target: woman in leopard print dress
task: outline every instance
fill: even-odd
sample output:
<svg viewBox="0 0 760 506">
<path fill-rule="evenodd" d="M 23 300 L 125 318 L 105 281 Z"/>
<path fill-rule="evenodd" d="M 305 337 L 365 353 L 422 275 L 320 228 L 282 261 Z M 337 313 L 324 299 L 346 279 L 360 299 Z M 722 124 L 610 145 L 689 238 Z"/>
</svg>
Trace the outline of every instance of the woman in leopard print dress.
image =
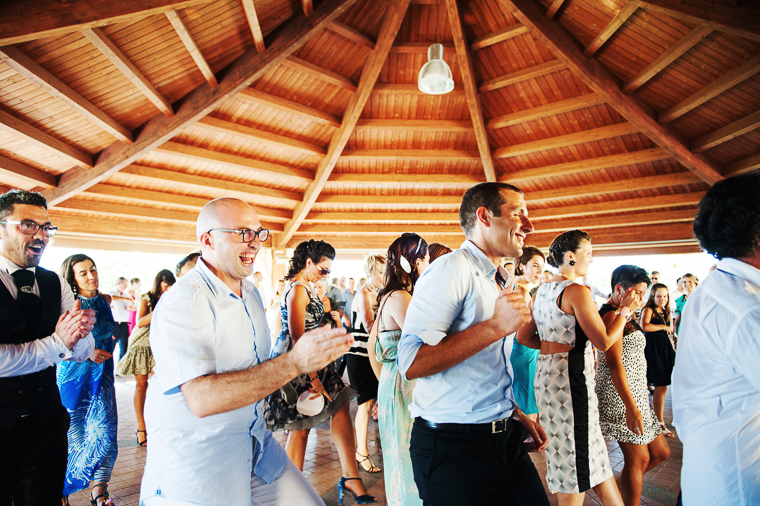
<svg viewBox="0 0 760 506">
<path fill-rule="evenodd" d="M 605 438 L 618 442 L 625 459 L 621 483 L 621 495 L 626 506 L 639 505 L 644 474 L 670 456 L 669 447 L 663 436 L 657 419 L 649 404 L 646 380 L 647 365 L 644 351 L 646 339 L 640 326 L 634 320 L 625 324 L 623 339 L 618 341 L 604 353 L 599 353 L 596 381 L 596 393 L 598 398 L 601 429 Z M 626 293 L 632 289 L 642 298 L 650 282 L 648 275 L 642 268 L 630 265 L 622 265 L 612 273 L 612 295 L 599 311 L 606 325 L 611 325 Z"/>
</svg>

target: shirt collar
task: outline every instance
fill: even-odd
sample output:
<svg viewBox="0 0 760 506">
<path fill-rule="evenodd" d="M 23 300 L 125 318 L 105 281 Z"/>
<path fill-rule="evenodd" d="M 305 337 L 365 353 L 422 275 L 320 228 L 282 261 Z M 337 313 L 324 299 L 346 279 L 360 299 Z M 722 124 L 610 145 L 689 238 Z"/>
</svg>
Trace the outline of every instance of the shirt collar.
<svg viewBox="0 0 760 506">
<path fill-rule="evenodd" d="M 718 263 L 717 270 L 725 272 L 739 277 L 759 287 L 760 289 L 760 270 L 742 261 L 732 258 L 724 258 Z"/>
<path fill-rule="evenodd" d="M 495 278 L 497 268 L 504 280 L 507 281 L 510 276 L 502 266 L 495 266 L 482 251 L 482 250 L 469 240 L 465 240 L 460 247 L 460 248 L 468 251 L 472 256 L 477 269 L 487 278 Z"/>
<path fill-rule="evenodd" d="M 24 268 L 16 264 L 12 261 L 6 257 L 0 254 L 0 270 L 5 270 L 9 275 L 16 271 Z M 36 267 L 30 267 L 26 269 L 36 274 Z"/>
<path fill-rule="evenodd" d="M 196 267 L 209 286 L 217 301 L 230 296 L 238 297 L 224 282 L 209 269 L 202 257 L 199 257 Z M 243 296 L 238 298 L 246 299 L 254 289 L 254 284 L 247 279 L 241 281 L 241 294 Z"/>
</svg>

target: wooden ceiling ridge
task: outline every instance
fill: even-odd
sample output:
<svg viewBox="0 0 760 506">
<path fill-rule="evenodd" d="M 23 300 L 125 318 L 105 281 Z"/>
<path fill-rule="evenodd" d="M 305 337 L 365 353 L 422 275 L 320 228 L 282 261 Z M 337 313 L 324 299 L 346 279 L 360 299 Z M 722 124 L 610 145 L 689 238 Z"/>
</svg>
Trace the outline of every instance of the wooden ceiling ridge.
<svg viewBox="0 0 760 506">
<path fill-rule="evenodd" d="M 517 19 L 529 28 L 534 37 L 566 64 L 571 71 L 577 76 L 592 90 L 604 98 L 605 102 L 656 144 L 670 153 L 672 157 L 707 183 L 712 184 L 724 178 L 719 169 L 712 161 L 700 154 L 692 153 L 682 135 L 666 125 L 659 124 L 654 118 L 650 107 L 633 95 L 624 95 L 612 73 L 594 59 L 583 56 L 577 41 L 566 28 L 557 22 L 548 21 L 536 2 L 529 0 L 499 0 Z"/>
<path fill-rule="evenodd" d="M 62 174 L 57 188 L 43 192 L 49 202 L 54 205 L 96 184 L 134 162 L 171 139 L 188 127 L 202 118 L 230 97 L 240 92 L 280 63 L 349 8 L 357 0 L 324 0 L 310 17 L 299 14 L 295 14 L 283 24 L 272 39 L 267 50 L 259 54 L 255 48 L 248 50 L 230 64 L 223 72 L 218 88 L 211 88 L 206 81 L 187 95 L 175 115 L 169 117 L 162 114 L 153 117 L 145 126 L 132 145 L 114 143 L 102 152 L 95 167 L 89 170 L 72 169 Z"/>
</svg>

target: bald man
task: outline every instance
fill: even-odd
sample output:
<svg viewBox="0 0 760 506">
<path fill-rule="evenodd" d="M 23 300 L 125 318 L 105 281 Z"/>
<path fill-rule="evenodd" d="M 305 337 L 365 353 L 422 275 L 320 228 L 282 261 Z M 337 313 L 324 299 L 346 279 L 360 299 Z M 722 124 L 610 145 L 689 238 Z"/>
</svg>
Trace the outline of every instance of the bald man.
<svg viewBox="0 0 760 506">
<path fill-rule="evenodd" d="M 202 254 L 195 267 L 163 295 L 152 317 L 151 346 L 156 361 L 155 376 L 148 389 L 145 413 L 150 446 L 142 482 L 140 504 L 144 506 L 239 505 L 271 505 L 278 504 L 323 505 L 322 500 L 266 429 L 262 413 L 262 399 L 299 374 L 317 371 L 348 351 L 353 339 L 342 329 L 319 329 L 305 334 L 288 354 L 269 360 L 270 340 L 262 299 L 258 291 L 246 278 L 251 275 L 256 255 L 270 234 L 261 225 L 255 211 L 238 199 L 223 198 L 211 201 L 202 210 L 197 220 L 196 233 Z"/>
</svg>

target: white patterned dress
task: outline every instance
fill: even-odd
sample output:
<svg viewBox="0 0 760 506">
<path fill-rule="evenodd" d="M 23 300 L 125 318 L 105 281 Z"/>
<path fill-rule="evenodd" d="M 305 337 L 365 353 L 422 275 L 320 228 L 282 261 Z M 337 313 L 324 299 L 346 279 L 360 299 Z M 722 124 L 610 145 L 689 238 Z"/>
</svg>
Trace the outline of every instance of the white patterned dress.
<svg viewBox="0 0 760 506">
<path fill-rule="evenodd" d="M 590 342 L 574 317 L 564 312 L 558 307 L 564 290 L 574 281 L 546 283 L 540 286 L 536 294 L 533 315 L 541 340 L 574 346 L 572 351 L 538 356 L 534 386 L 541 424 L 547 433 L 548 443 L 546 450 L 548 488 L 553 493 L 581 493 L 605 481 L 613 476 L 604 440 L 600 429 L 597 397 L 595 393 L 594 366 L 594 353 Z"/>
</svg>

